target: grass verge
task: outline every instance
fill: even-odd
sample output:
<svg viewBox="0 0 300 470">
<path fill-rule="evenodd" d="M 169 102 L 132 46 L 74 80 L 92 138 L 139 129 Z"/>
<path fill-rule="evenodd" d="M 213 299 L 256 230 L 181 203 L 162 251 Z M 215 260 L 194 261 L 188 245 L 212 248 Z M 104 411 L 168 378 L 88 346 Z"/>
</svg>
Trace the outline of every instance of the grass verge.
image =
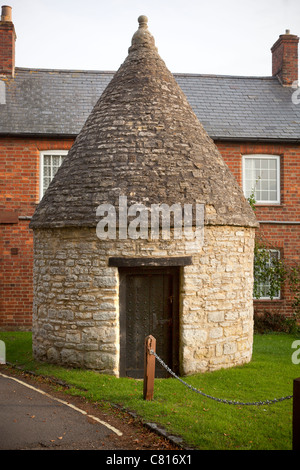
<svg viewBox="0 0 300 470">
<path fill-rule="evenodd" d="M 221 403 L 194 392 L 174 378 L 155 380 L 154 400 L 150 402 L 143 400 L 143 381 L 129 378 L 118 378 L 80 369 L 72 369 L 36 362 L 32 357 L 31 332 L 0 332 L 0 339 L 6 343 L 6 358 L 8 362 L 41 375 L 54 377 L 67 383 L 72 387 L 68 389 L 68 394 L 80 395 L 104 408 L 114 403 L 136 413 L 145 421 L 157 423 L 173 434 L 180 435 L 189 446 L 204 450 L 290 450 L 292 446 L 292 399 L 273 404 L 260 406 L 232 405 Z M 300 376 L 300 365 L 292 363 L 293 343 L 299 336 L 283 334 L 255 335 L 252 361 L 248 364 L 238 367 L 185 377 L 185 381 L 206 394 L 223 399 L 239 401 L 243 403 L 270 400 L 292 395 L 293 391 L 293 380 Z"/>
</svg>

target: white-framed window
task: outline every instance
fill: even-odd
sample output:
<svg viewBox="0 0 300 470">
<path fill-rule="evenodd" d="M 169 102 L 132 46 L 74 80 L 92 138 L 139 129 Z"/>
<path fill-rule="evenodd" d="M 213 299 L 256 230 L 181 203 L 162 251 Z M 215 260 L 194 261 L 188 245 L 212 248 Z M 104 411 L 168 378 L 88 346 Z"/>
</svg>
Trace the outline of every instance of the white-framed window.
<svg viewBox="0 0 300 470">
<path fill-rule="evenodd" d="M 243 188 L 245 197 L 248 198 L 252 193 L 254 195 L 256 203 L 272 204 L 276 204 L 280 203 L 280 157 L 273 155 L 260 155 L 243 155 Z"/>
<path fill-rule="evenodd" d="M 272 298 L 270 292 L 272 291 L 271 284 L 271 279 L 265 276 L 260 276 L 261 269 L 257 268 L 254 274 L 256 287 L 255 288 L 255 298 L 261 300 L 276 299 L 280 299 L 281 295 L 279 287 L 273 291 Z M 280 259 L 280 251 L 275 249 L 271 249 L 269 250 L 264 250 L 263 249 L 264 253 L 263 257 L 266 268 L 270 268 L 270 274 L 273 278 L 273 286 L 275 281 L 280 279 L 275 269 L 276 262 Z M 272 269 L 274 266 L 274 270 Z"/>
<path fill-rule="evenodd" d="M 41 200 L 46 191 L 51 181 L 56 173 L 62 162 L 64 158 L 69 152 L 65 150 L 49 150 L 47 151 L 41 151 L 40 154 L 40 198 Z"/>
</svg>

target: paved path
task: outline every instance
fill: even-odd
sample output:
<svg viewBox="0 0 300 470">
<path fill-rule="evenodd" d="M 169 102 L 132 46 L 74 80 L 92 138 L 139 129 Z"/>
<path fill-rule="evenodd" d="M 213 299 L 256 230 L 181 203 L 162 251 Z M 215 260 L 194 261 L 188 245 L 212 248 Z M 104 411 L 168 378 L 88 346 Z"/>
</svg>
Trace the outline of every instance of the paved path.
<svg viewBox="0 0 300 470">
<path fill-rule="evenodd" d="M 51 448 L 62 449 L 112 449 L 107 440 L 110 436 L 122 436 L 122 432 L 108 423 L 102 421 L 81 409 L 48 394 L 16 378 L 0 373 L 0 450 L 47 449 Z"/>
<path fill-rule="evenodd" d="M 119 411 L 117 409 L 105 411 L 96 404 L 90 403 L 83 397 L 67 395 L 64 391 L 59 391 L 50 380 L 24 373 L 20 373 L 3 365 L 0 369 L 0 450 L 86 450 L 127 451 L 146 450 L 158 452 L 162 450 L 179 452 L 180 447 L 165 438 L 150 430 L 130 414 Z"/>
</svg>

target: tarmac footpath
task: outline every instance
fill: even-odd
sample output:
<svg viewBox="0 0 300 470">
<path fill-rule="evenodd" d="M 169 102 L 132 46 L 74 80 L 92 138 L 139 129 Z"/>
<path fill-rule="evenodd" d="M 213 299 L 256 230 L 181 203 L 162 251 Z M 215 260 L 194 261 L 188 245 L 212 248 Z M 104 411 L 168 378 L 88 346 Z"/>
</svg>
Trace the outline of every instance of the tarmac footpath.
<svg viewBox="0 0 300 470">
<path fill-rule="evenodd" d="M 2 366 L 0 370 L 0 450 L 63 450 L 150 451 L 158 451 L 177 452 L 183 449 L 181 445 L 174 442 L 178 437 L 169 435 L 152 423 L 144 423 L 132 412 L 123 411 L 114 405 L 107 410 L 95 403 L 91 403 L 83 396 L 74 396 L 67 393 L 67 389 L 62 383 L 59 390 L 55 380 L 16 370 L 8 366 Z"/>
<path fill-rule="evenodd" d="M 58 448 L 63 449 L 100 449 L 112 447 L 102 445 L 105 439 L 111 435 L 122 436 L 122 431 L 66 401 L 55 397 L 17 378 L 0 373 L 0 450 L 13 450 Z"/>
</svg>

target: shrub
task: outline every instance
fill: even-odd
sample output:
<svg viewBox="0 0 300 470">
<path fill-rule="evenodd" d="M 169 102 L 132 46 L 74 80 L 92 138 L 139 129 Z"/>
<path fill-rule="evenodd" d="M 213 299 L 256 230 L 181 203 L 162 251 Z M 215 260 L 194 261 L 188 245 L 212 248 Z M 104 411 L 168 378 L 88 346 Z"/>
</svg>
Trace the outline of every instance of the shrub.
<svg viewBox="0 0 300 470">
<path fill-rule="evenodd" d="M 265 311 L 262 313 L 254 313 L 254 332 L 261 334 L 273 332 L 280 332 L 287 333 L 291 334 L 299 332 L 299 326 L 297 322 L 296 316 L 288 317 L 283 314 L 270 312 L 271 311 Z"/>
</svg>

